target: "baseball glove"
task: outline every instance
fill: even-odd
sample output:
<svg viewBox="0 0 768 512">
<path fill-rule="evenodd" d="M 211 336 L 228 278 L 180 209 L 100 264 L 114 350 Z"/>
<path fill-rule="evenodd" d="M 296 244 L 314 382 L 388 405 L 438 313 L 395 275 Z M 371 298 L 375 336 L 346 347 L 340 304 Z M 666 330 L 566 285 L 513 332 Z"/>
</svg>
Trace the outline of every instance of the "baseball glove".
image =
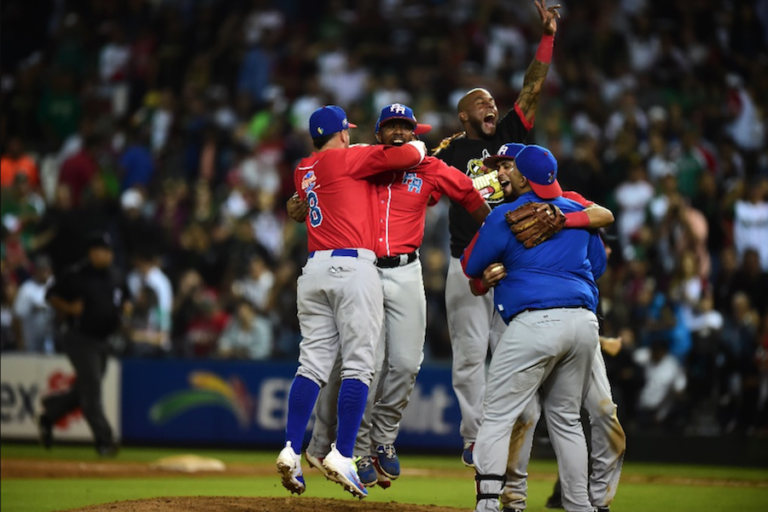
<svg viewBox="0 0 768 512">
<path fill-rule="evenodd" d="M 506 212 L 505 217 L 512 232 L 521 243 L 527 248 L 532 248 L 549 239 L 563 228 L 566 220 L 565 216 L 557 206 L 550 204 L 533 202 L 522 205 L 513 211 Z"/>
</svg>

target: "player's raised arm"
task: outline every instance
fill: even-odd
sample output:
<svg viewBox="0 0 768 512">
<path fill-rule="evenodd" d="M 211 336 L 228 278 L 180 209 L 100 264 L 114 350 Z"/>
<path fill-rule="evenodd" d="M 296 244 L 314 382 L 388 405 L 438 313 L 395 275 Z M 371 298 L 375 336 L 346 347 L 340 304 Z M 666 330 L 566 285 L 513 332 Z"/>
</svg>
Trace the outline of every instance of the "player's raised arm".
<svg viewBox="0 0 768 512">
<path fill-rule="evenodd" d="M 549 69 L 553 51 L 554 39 L 557 28 L 556 20 L 560 15 L 557 9 L 562 7 L 558 4 L 552 7 L 546 7 L 546 0 L 541 0 L 541 2 L 533 1 L 541 18 L 543 33 L 535 58 L 529 66 L 525 74 L 522 89 L 516 103 L 516 109 L 525 119 L 529 126 L 532 126 L 535 116 L 541 90 Z"/>
</svg>

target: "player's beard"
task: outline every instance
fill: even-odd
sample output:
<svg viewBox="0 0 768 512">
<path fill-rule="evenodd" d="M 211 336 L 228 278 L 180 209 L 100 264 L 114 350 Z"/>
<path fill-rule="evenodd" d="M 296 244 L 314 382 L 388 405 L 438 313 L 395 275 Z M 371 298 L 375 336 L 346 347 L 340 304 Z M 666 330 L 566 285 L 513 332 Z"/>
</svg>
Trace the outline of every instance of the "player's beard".
<svg viewBox="0 0 768 512">
<path fill-rule="evenodd" d="M 496 124 L 494 124 L 492 129 L 485 124 L 485 119 L 472 119 L 468 122 L 473 129 L 480 137 L 480 138 L 490 140 L 495 136 L 496 130 Z M 489 134 L 486 130 L 490 131 Z"/>
</svg>

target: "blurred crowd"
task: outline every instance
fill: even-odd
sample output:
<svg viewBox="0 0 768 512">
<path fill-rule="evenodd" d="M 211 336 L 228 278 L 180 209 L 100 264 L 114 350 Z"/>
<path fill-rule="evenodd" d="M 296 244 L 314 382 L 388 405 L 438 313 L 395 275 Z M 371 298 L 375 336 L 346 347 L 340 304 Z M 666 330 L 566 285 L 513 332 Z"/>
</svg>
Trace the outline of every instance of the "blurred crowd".
<svg viewBox="0 0 768 512">
<path fill-rule="evenodd" d="M 115 346 L 122 354 L 143 357 L 296 358 L 300 336 L 296 314 L 296 281 L 306 257 L 306 228 L 287 219 L 284 204 L 293 191 L 292 166 L 312 150 L 306 129 L 310 112 L 327 103 L 340 104 L 359 128 L 352 132 L 353 142 L 374 143 L 373 127 L 380 108 L 394 102 L 406 103 L 434 130 L 423 137 L 430 148 L 460 129 L 455 109 L 459 98 L 471 87 L 488 87 L 503 112 L 512 107 L 540 38 L 539 18 L 531 2 L 477 0 L 7 0 L 0 6 L 2 57 L 0 64 L 2 184 L 2 350 L 57 351 L 52 315 L 43 298 L 50 278 L 84 256 L 83 238 L 96 229 L 110 232 L 116 241 L 116 259 L 127 278 L 135 308 Z M 549 147 L 558 158 L 561 184 L 615 211 L 610 269 L 600 281 L 605 335 L 622 337 L 623 351 L 606 361 L 623 422 L 645 428 L 684 429 L 689 433 L 766 432 L 768 385 L 768 1 L 764 0 L 563 0 L 554 57 L 529 141 Z M 428 301 L 427 361 L 450 361 L 444 300 L 448 248 L 447 204 L 441 203 L 429 210 L 421 256 Z"/>
</svg>

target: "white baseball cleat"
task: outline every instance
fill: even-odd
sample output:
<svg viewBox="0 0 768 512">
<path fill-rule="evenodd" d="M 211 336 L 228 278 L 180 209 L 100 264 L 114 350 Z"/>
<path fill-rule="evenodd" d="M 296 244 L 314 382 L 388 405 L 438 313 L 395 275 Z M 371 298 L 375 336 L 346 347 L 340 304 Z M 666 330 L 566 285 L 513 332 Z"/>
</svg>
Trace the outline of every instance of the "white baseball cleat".
<svg viewBox="0 0 768 512">
<path fill-rule="evenodd" d="M 330 481 L 336 483 L 342 483 L 334 476 L 330 475 L 326 469 L 323 465 L 324 457 L 316 457 L 309 452 L 305 450 L 304 455 L 310 467 L 319 470 L 324 477 Z"/>
<path fill-rule="evenodd" d="M 291 446 L 291 442 L 289 441 L 279 455 L 276 462 L 278 472 L 282 477 L 282 485 L 292 493 L 301 494 L 306 490 L 306 487 L 302 472 L 300 456 L 296 454 Z"/>
<path fill-rule="evenodd" d="M 356 465 L 351 457 L 345 457 L 336 449 L 336 445 L 332 444 L 330 453 L 324 459 L 322 463 L 326 470 L 352 495 L 361 499 L 365 498 L 368 494 L 357 473 Z"/>
</svg>

